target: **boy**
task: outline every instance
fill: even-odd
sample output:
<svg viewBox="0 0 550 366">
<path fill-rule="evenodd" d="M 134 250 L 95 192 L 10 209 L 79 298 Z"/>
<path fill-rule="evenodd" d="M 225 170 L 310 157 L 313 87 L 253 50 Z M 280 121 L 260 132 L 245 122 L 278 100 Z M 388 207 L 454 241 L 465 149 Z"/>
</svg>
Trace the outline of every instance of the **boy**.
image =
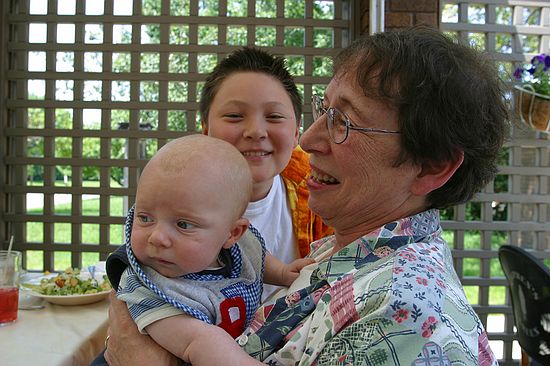
<svg viewBox="0 0 550 366">
<path fill-rule="evenodd" d="M 196 319 L 218 325 L 234 337 L 240 335 L 251 319 L 260 302 L 263 275 L 267 283 L 288 286 L 297 277 L 299 269 L 312 261 L 303 258 L 287 265 L 266 253 L 262 237 L 253 227 L 248 231 L 248 220 L 242 217 L 250 199 L 252 180 L 247 161 L 232 145 L 222 140 L 201 135 L 193 135 L 174 140 L 161 148 L 143 169 L 137 189 L 135 206 L 128 215 L 126 226 L 126 249 L 130 265 L 123 273 L 116 296 L 127 303 L 130 312 L 140 331 L 149 334 L 160 345 L 180 358 L 184 358 L 186 348 L 196 334 L 188 331 L 197 325 Z"/>
</svg>

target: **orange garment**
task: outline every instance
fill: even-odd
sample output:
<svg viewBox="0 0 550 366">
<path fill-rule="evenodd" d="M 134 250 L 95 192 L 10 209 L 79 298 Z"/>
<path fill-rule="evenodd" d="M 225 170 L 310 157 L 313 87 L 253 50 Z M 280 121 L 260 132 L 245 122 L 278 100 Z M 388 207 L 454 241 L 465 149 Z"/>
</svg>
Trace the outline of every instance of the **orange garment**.
<svg viewBox="0 0 550 366">
<path fill-rule="evenodd" d="M 309 192 L 306 185 L 306 181 L 310 171 L 309 162 L 309 155 L 298 146 L 294 149 L 289 163 L 281 174 L 285 185 L 290 206 L 295 237 L 297 238 L 297 243 L 300 257 L 303 257 L 310 252 L 310 243 L 333 233 L 333 229 L 324 224 L 321 218 L 310 211 L 307 204 L 309 195 Z"/>
</svg>

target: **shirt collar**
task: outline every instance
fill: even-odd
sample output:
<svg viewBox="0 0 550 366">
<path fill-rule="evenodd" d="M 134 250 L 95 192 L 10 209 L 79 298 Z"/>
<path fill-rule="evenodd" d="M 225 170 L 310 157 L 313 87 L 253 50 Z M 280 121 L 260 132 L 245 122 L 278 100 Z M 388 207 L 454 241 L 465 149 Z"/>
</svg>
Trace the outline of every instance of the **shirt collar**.
<svg viewBox="0 0 550 366">
<path fill-rule="evenodd" d="M 442 230 L 440 224 L 439 213 L 438 209 L 431 209 L 415 215 L 388 223 L 377 229 L 357 239 L 328 258 L 320 262 L 317 270 L 313 273 L 311 278 L 312 282 L 326 279 L 331 283 L 340 279 L 349 272 L 360 268 L 369 263 L 375 262 L 408 244 L 426 241 L 431 241 L 433 237 L 440 235 Z M 334 235 L 312 243 L 312 258 L 333 249 L 336 242 Z"/>
</svg>

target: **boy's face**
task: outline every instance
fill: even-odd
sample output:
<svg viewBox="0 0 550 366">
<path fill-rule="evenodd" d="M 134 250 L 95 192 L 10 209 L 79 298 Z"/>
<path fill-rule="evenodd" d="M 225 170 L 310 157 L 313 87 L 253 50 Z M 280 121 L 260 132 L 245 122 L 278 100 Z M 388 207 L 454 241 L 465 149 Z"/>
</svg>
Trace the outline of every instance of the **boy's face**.
<svg viewBox="0 0 550 366">
<path fill-rule="evenodd" d="M 184 175 L 169 174 L 156 164 L 149 165 L 141 176 L 137 192 L 131 240 L 131 246 L 137 258 L 141 263 L 151 267 L 166 277 L 177 277 L 190 273 L 198 272 L 210 267 L 217 267 L 217 259 L 222 246 L 231 247 L 226 242 L 229 237 L 235 215 L 230 204 L 232 196 L 208 177 L 212 174 L 195 174 L 191 171 L 196 168 L 191 165 Z"/>
<path fill-rule="evenodd" d="M 208 135 L 227 141 L 236 147 L 245 157 L 250 167 L 254 183 L 271 182 L 273 178 L 283 170 L 289 162 L 292 151 L 298 142 L 299 131 L 291 99 L 279 81 L 272 77 L 262 73 L 254 72 L 239 72 L 231 75 L 222 82 L 211 104 L 208 116 L 208 126 L 204 126 Z"/>
</svg>

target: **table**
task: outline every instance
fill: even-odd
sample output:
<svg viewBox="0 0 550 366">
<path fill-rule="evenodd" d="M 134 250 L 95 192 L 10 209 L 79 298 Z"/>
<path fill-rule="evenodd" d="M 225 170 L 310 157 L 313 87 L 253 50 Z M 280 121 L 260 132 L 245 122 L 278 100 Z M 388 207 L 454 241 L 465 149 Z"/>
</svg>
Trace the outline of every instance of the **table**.
<svg viewBox="0 0 550 366">
<path fill-rule="evenodd" d="M 103 348 L 108 326 L 108 313 L 109 299 L 87 305 L 69 306 L 55 305 L 47 303 L 45 309 L 33 310 L 19 310 L 16 322 L 0 327 L 0 365 L 5 366 L 37 365 L 60 366 L 72 366 L 89 365 L 91 361 Z"/>
</svg>

